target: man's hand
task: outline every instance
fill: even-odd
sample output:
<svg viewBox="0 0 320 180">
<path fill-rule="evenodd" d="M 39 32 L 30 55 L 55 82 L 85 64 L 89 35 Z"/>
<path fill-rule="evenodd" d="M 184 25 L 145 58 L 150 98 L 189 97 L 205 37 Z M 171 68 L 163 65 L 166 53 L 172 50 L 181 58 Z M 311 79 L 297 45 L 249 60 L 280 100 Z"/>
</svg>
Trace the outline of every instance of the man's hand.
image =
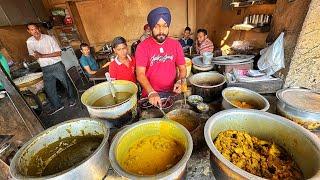
<svg viewBox="0 0 320 180">
<path fill-rule="evenodd" d="M 44 55 L 36 51 L 35 50 L 33 56 L 37 59 L 44 57 L 42 56 Z"/>
<path fill-rule="evenodd" d="M 104 68 L 110 65 L 111 62 L 108 62 L 106 63 L 101 67 Z"/>
<path fill-rule="evenodd" d="M 174 84 L 173 92 L 179 94 L 181 93 L 181 81 L 180 80 L 178 81 Z"/>
<path fill-rule="evenodd" d="M 160 97 L 158 93 L 157 92 L 153 92 L 149 94 L 148 99 L 149 99 L 149 103 L 153 105 L 154 106 L 161 108 L 162 108 L 161 98 Z"/>
</svg>

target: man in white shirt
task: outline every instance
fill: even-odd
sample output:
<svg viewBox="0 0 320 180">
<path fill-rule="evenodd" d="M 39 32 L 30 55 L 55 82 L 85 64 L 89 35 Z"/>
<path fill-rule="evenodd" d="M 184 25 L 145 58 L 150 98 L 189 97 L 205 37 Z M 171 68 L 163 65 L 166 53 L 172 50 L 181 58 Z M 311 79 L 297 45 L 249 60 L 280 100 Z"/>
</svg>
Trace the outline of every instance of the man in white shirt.
<svg viewBox="0 0 320 180">
<path fill-rule="evenodd" d="M 67 90 L 69 101 L 69 106 L 73 106 L 77 103 L 74 98 L 73 91 L 71 84 L 66 73 L 65 68 L 61 60 L 61 50 L 59 46 L 53 37 L 49 36 L 50 35 L 41 34 L 40 29 L 37 25 L 33 23 L 29 23 L 27 26 L 27 30 L 32 36 L 26 41 L 29 54 L 35 58 L 36 58 L 42 69 L 44 82 L 45 90 L 50 101 L 53 107 L 48 113 L 50 115 L 55 113 L 63 109 L 64 107 L 59 98 L 57 92 L 56 84 L 56 80 L 59 80 Z"/>
</svg>

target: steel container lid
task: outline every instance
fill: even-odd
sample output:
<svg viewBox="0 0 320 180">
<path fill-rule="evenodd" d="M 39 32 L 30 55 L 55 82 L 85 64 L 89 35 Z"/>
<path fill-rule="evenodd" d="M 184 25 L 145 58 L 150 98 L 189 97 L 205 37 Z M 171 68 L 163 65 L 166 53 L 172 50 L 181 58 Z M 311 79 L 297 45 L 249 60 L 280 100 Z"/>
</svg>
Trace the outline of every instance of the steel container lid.
<svg viewBox="0 0 320 180">
<path fill-rule="evenodd" d="M 284 89 L 277 91 L 276 95 L 279 100 L 288 105 L 301 111 L 305 111 L 315 113 L 319 113 L 320 115 L 320 94 L 312 91 L 310 89 L 298 88 L 287 88 L 289 89 Z"/>
<path fill-rule="evenodd" d="M 225 55 L 227 56 L 222 56 L 214 57 L 213 59 L 213 63 L 216 64 L 237 64 L 251 61 L 254 57 L 254 55 Z"/>
</svg>

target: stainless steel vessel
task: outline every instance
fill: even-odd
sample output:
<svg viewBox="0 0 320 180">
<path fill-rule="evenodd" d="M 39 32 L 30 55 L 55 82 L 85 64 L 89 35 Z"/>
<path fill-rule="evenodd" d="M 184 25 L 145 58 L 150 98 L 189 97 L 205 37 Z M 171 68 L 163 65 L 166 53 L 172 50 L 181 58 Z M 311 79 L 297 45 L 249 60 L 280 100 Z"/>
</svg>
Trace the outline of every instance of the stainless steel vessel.
<svg viewBox="0 0 320 180">
<path fill-rule="evenodd" d="M 136 84 L 130 81 L 122 80 L 116 80 L 112 82 L 116 92 L 127 92 L 133 95 L 126 101 L 122 103 L 107 107 L 95 107 L 91 105 L 100 98 L 111 93 L 109 86 L 107 82 L 100 83 L 92 87 L 85 91 L 81 97 L 81 102 L 86 106 L 89 113 L 91 117 L 106 120 L 108 125 L 111 126 L 121 127 L 123 125 L 135 119 L 137 115 L 137 96 L 138 88 Z"/>
<path fill-rule="evenodd" d="M 269 141 L 272 141 L 284 148 L 291 155 L 302 171 L 304 178 L 309 179 L 309 178 L 320 179 L 320 140 L 312 133 L 298 125 L 280 116 L 265 112 L 254 110 L 231 109 L 219 112 L 213 115 L 207 122 L 204 130 L 204 134 L 207 144 L 211 151 L 211 166 L 216 179 L 264 179 L 244 171 L 229 161 L 218 151 L 213 142 L 219 133 L 228 130 L 239 130 L 244 131 L 259 138 Z"/>
<path fill-rule="evenodd" d="M 287 118 L 293 121 L 314 132 L 320 137 L 320 94 L 311 91 L 311 90 L 303 88 L 288 88 L 286 89 L 278 90 L 276 95 L 278 99 L 277 104 L 277 112 L 278 114 Z"/>
<path fill-rule="evenodd" d="M 186 165 L 191 155 L 193 147 L 193 144 L 191 136 L 187 129 L 178 123 L 170 120 L 158 118 L 143 120 L 128 126 L 119 132 L 114 138 L 111 144 L 109 153 L 110 161 L 111 165 L 116 172 L 120 175 L 129 179 L 178 179 L 183 178 L 186 172 Z M 137 140 L 143 137 L 153 135 L 158 135 L 164 134 L 174 138 L 185 146 L 185 153 L 181 160 L 175 165 L 166 171 L 156 175 L 152 176 L 141 176 L 130 173 L 121 167 L 119 160 L 128 150 L 128 147 Z"/>
<path fill-rule="evenodd" d="M 249 103 L 255 107 L 254 109 L 260 110 L 263 111 L 267 111 L 270 107 L 268 100 L 258 93 L 255 92 L 248 89 L 237 87 L 228 87 L 222 91 L 222 95 L 223 99 L 222 103 L 222 107 L 225 109 L 239 108 L 233 102 L 233 101 L 237 101 Z"/>
<path fill-rule="evenodd" d="M 226 86 L 226 80 L 224 76 L 223 75 L 216 72 L 203 72 L 194 75 L 189 78 L 189 80 L 192 85 L 192 94 L 200 95 L 203 99 L 204 102 L 211 102 L 215 100 L 217 98 L 221 97 L 221 93 L 222 91 Z"/>
<path fill-rule="evenodd" d="M 110 163 L 108 159 L 108 153 L 109 143 L 108 145 L 109 130 L 102 121 L 86 118 L 80 118 L 61 123 L 50 128 L 42 132 L 27 142 L 23 146 L 15 155 L 10 165 L 10 173 L 13 179 L 35 179 L 33 180 L 48 179 L 60 180 L 71 179 L 102 179 L 107 173 Z M 46 146 L 55 142 L 61 139 L 72 136 L 82 136 L 87 134 L 96 135 L 103 135 L 104 137 L 100 145 L 89 157 L 85 159 L 78 165 L 66 170 L 52 175 L 41 177 L 31 177 L 27 175 L 26 168 L 31 159 L 32 156 Z"/>
<path fill-rule="evenodd" d="M 184 114 L 184 116 L 188 116 L 189 123 L 190 123 L 195 126 L 195 127 L 196 128 L 191 131 L 189 131 L 192 137 L 193 143 L 193 149 L 197 149 L 203 146 L 200 145 L 206 144 L 204 142 L 203 130 L 204 128 L 204 122 L 205 120 L 200 118 L 201 116 L 201 115 L 189 109 L 185 109 L 179 108 L 180 109 L 175 109 L 167 113 L 166 116 L 167 118 L 172 120 L 176 117 L 178 117 Z"/>
</svg>

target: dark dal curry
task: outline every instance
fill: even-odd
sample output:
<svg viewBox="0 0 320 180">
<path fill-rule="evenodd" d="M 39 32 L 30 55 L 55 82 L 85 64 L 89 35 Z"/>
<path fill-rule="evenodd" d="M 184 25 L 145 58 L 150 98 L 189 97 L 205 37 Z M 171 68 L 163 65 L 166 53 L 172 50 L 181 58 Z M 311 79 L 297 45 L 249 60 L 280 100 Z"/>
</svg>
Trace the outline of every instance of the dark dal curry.
<svg viewBox="0 0 320 180">
<path fill-rule="evenodd" d="M 101 97 L 92 104 L 92 106 L 97 107 L 106 107 L 111 106 L 122 103 L 123 102 L 129 99 L 132 95 L 132 93 L 126 92 L 116 92 L 116 97 L 114 98 L 113 99 L 112 94 L 104 95 L 106 96 Z"/>
<path fill-rule="evenodd" d="M 81 163 L 85 159 L 91 155 L 97 149 L 101 143 L 103 139 L 103 135 L 87 135 L 83 136 L 78 136 L 68 137 L 55 142 L 42 149 L 33 156 L 32 156 L 30 161 L 27 167 L 27 176 L 39 177 L 46 176 L 58 173 L 68 169 Z"/>
</svg>

